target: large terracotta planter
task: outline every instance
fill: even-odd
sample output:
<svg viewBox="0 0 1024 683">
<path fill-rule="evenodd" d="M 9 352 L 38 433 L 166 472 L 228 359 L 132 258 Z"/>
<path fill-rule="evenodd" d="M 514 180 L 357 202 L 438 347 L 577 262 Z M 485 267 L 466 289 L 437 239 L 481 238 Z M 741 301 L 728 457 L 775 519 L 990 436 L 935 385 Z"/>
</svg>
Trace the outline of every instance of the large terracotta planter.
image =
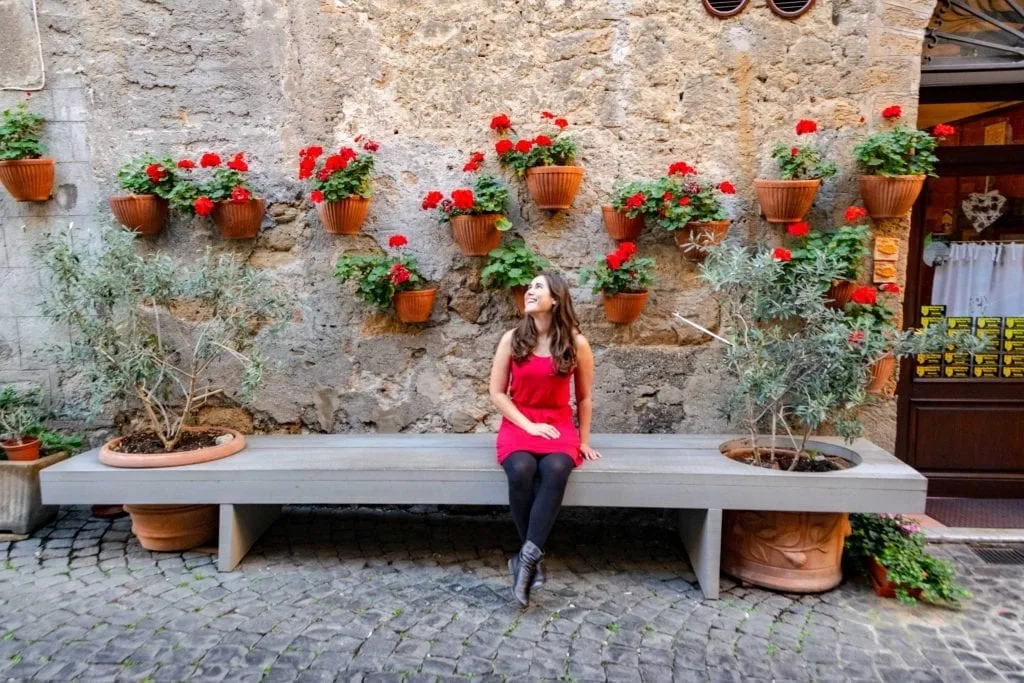
<svg viewBox="0 0 1024 683">
<path fill-rule="evenodd" d="M 29 534 L 39 527 L 51 521 L 56 517 L 58 506 L 44 506 L 41 499 L 40 474 L 42 470 L 67 458 L 69 454 L 61 452 L 27 462 L 9 461 L 0 461 L 0 530 L 18 534 Z"/>
<path fill-rule="evenodd" d="M 648 291 L 636 293 L 620 293 L 612 295 L 603 294 L 603 301 L 606 317 L 610 322 L 618 324 L 631 324 L 640 316 L 646 304 L 648 297 Z"/>
<path fill-rule="evenodd" d="M 873 556 L 868 559 L 868 571 L 874 592 L 880 597 L 889 598 L 896 598 L 897 585 L 892 583 L 888 577 L 887 569 L 878 562 Z M 921 598 L 922 590 L 918 588 L 907 590 L 911 597 L 917 599 Z"/>
<path fill-rule="evenodd" d="M 122 442 L 121 437 L 109 441 L 100 449 L 99 462 L 109 466 L 127 468 L 152 468 L 191 465 L 215 460 L 230 456 L 243 450 L 246 445 L 245 436 L 236 430 L 222 427 L 185 427 L 185 431 L 195 431 L 219 430 L 234 437 L 231 441 L 206 448 L 180 452 L 143 454 L 137 453 L 124 453 L 112 449 Z"/>
<path fill-rule="evenodd" d="M 707 254 L 704 247 L 721 244 L 727 234 L 730 224 L 730 220 L 721 220 L 719 221 L 695 222 L 688 223 L 681 229 L 673 232 L 676 243 L 680 248 L 684 256 L 692 261 L 701 262 L 705 259 Z"/>
<path fill-rule="evenodd" d="M 528 288 L 524 286 L 511 287 L 511 293 L 519 313 L 521 316 L 525 314 L 525 295 Z"/>
<path fill-rule="evenodd" d="M 911 209 L 922 189 L 925 179 L 924 175 L 884 177 L 886 176 L 862 175 L 859 180 L 860 192 L 869 215 L 875 219 L 903 218 Z"/>
<path fill-rule="evenodd" d="M 503 215 L 495 213 L 453 216 L 450 220 L 453 236 L 463 254 L 467 256 L 485 256 L 499 245 L 501 238 L 501 234 L 496 225 Z"/>
<path fill-rule="evenodd" d="M 146 194 L 144 195 L 120 195 L 108 197 L 108 202 L 115 217 L 126 228 L 145 236 L 154 236 L 159 234 L 163 229 L 169 214 L 169 202 L 155 195 Z"/>
<path fill-rule="evenodd" d="M 10 461 L 23 462 L 33 461 L 39 459 L 40 453 L 40 439 L 33 437 L 29 437 L 18 440 L 10 440 L 0 443 L 0 446 Z"/>
<path fill-rule="evenodd" d="M 869 380 L 866 389 L 867 393 L 877 394 L 881 393 L 894 372 L 896 364 L 896 358 L 891 354 L 887 354 L 873 364 L 868 371 Z"/>
<path fill-rule="evenodd" d="M 628 218 L 625 212 L 617 211 L 610 205 L 603 205 L 602 212 L 604 224 L 609 235 L 614 241 L 635 241 L 640 235 L 644 226 L 644 219 L 642 215 L 632 218 Z"/>
<path fill-rule="evenodd" d="M 224 239 L 252 239 L 257 235 L 264 216 L 266 201 L 261 199 L 251 199 L 243 202 L 223 201 L 217 202 L 213 210 L 212 216 L 215 223 L 219 228 Z"/>
<path fill-rule="evenodd" d="M 579 190 L 583 176 L 583 168 L 576 166 L 540 166 L 527 169 L 526 178 L 528 189 L 533 200 L 538 208 L 552 210 L 564 210 L 569 208 Z"/>
<path fill-rule="evenodd" d="M 209 543 L 217 537 L 219 511 L 216 505 L 127 505 L 123 507 L 132 517 L 132 531 L 137 537 L 142 547 L 150 551 L 167 552 L 178 552 L 188 550 Z"/>
<path fill-rule="evenodd" d="M 369 198 L 352 196 L 347 198 L 332 202 L 326 201 L 316 204 L 316 209 L 321 222 L 326 232 L 333 234 L 350 235 L 358 234 L 368 214 L 371 202 Z"/>
<path fill-rule="evenodd" d="M 826 295 L 826 306 L 833 309 L 842 310 L 851 299 L 853 294 L 861 285 L 856 282 L 852 282 L 844 280 L 837 280 L 832 282 L 831 286 Z"/>
<path fill-rule="evenodd" d="M 428 321 L 431 315 L 437 292 L 436 288 L 406 291 L 396 293 L 394 299 L 394 306 L 397 319 L 404 323 L 422 323 Z"/>
<path fill-rule="evenodd" d="M 17 202 L 33 201 L 46 201 L 51 197 L 54 180 L 54 160 L 50 158 L 41 158 L 37 159 L 27 159 L 0 161 L 0 181 Z"/>
<path fill-rule="evenodd" d="M 767 222 L 784 223 L 801 221 L 809 210 L 820 187 L 821 179 L 807 180 L 772 180 L 756 179 L 754 183 L 755 191 Z"/>
</svg>

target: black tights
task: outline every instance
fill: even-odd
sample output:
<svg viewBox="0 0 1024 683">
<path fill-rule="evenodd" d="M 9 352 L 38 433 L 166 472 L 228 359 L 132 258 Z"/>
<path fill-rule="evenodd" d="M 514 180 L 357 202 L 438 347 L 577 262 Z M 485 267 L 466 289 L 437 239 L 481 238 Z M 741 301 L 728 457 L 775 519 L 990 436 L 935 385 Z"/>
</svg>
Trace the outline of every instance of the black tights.
<svg viewBox="0 0 1024 683">
<path fill-rule="evenodd" d="M 522 541 L 530 541 L 542 549 L 553 526 L 561 505 L 568 479 L 575 466 L 572 458 L 564 453 L 555 453 L 537 456 L 525 451 L 517 451 L 508 455 L 501 464 L 509 480 L 509 500 L 513 519 Z M 539 484 L 535 481 L 539 476 Z"/>
</svg>

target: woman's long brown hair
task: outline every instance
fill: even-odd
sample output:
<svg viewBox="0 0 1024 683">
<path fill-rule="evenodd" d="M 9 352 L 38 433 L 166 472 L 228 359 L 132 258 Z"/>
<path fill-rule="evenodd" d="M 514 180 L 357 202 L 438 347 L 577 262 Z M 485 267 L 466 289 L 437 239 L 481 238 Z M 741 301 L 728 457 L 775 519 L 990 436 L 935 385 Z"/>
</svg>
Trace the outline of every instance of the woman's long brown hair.
<svg viewBox="0 0 1024 683">
<path fill-rule="evenodd" d="M 539 274 L 545 278 L 554 301 L 557 305 L 552 309 L 552 323 L 550 331 L 550 341 L 551 353 L 556 373 L 562 375 L 566 375 L 572 372 L 576 365 L 575 333 L 579 330 L 579 321 L 573 307 L 568 285 L 564 277 L 559 273 L 546 271 Z M 538 332 L 532 316 L 526 315 L 512 334 L 512 354 L 516 364 L 526 361 L 537 345 Z"/>
</svg>

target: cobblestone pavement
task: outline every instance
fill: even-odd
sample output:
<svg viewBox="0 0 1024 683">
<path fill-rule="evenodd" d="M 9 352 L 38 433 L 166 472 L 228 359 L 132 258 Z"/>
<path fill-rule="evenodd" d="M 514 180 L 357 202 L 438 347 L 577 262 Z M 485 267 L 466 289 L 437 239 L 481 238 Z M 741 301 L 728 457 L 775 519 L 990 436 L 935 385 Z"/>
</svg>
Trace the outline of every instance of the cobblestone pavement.
<svg viewBox="0 0 1024 683">
<path fill-rule="evenodd" d="M 858 580 L 822 596 L 786 596 L 727 583 L 721 601 L 703 601 L 665 514 L 574 510 L 560 521 L 549 549 L 550 582 L 527 611 L 519 610 L 508 597 L 505 557 L 516 545 L 511 524 L 499 513 L 477 510 L 464 514 L 395 509 L 290 508 L 234 573 L 217 574 L 210 554 L 150 554 L 137 546 L 126 519 L 109 522 L 92 519 L 84 508 L 73 508 L 27 541 L 0 544 L 0 615 L 0 677 L 11 680 L 250 681 L 424 681 L 469 678 L 474 680 L 659 681 L 749 680 L 1024 681 L 1024 567 L 985 565 L 963 545 L 936 548 L 956 561 L 974 597 L 961 612 L 926 607 L 910 608 L 876 597 Z"/>
</svg>

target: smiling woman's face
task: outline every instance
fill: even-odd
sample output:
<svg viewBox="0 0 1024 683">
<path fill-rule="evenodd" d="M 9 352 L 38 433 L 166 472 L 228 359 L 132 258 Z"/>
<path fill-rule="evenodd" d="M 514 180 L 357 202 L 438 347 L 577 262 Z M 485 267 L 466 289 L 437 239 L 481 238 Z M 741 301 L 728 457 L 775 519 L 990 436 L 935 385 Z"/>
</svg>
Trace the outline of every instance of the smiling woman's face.
<svg viewBox="0 0 1024 683">
<path fill-rule="evenodd" d="M 534 278 L 531 282 L 525 295 L 525 314 L 535 314 L 549 312 L 553 309 L 555 303 L 546 278 L 542 275 Z"/>
</svg>

